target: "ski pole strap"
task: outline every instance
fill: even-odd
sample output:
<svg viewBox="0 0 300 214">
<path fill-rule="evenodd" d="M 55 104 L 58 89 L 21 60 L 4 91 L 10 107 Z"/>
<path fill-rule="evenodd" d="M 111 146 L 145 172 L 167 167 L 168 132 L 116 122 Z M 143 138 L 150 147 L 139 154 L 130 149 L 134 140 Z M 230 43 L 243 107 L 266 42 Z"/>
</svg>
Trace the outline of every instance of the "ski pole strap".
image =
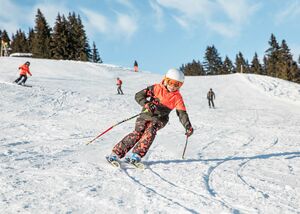
<svg viewBox="0 0 300 214">
<path fill-rule="evenodd" d="M 185 159 L 185 157 L 184 157 L 187 146 L 188 142 L 188 137 L 187 135 L 185 145 L 182 156 L 182 159 Z"/>
</svg>

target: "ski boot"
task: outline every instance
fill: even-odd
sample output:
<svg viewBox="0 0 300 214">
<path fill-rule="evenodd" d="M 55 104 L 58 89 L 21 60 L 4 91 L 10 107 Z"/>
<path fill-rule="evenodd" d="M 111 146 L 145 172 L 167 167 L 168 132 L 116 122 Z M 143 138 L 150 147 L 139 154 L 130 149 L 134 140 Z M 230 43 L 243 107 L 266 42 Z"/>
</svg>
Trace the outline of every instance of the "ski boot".
<svg viewBox="0 0 300 214">
<path fill-rule="evenodd" d="M 114 153 L 112 153 L 108 156 L 106 156 L 106 160 L 112 165 L 116 167 L 120 167 L 119 159 L 117 155 Z"/>
<path fill-rule="evenodd" d="M 144 169 L 144 165 L 145 164 L 141 163 L 141 159 L 140 155 L 139 155 L 135 153 L 131 153 L 133 154 L 129 157 L 127 157 L 126 156 L 125 161 L 128 163 L 136 167 L 136 168 L 143 169 Z"/>
</svg>

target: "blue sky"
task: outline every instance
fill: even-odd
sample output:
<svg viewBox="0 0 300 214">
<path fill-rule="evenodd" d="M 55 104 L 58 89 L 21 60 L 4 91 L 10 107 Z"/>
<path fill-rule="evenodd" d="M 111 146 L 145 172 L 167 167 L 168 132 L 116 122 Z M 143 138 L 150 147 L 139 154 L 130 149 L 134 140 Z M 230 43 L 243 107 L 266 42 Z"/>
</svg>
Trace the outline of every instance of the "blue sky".
<svg viewBox="0 0 300 214">
<path fill-rule="evenodd" d="M 244 54 L 245 58 L 251 61 L 256 51 L 261 58 L 268 47 L 268 42 L 273 32 L 278 41 L 285 39 L 296 61 L 300 53 L 300 28 L 299 24 L 300 12 L 300 0 L 294 0 L 46 0 L 0 0 L 0 29 L 8 31 L 10 35 L 20 28 L 27 33 L 29 27 L 33 27 L 37 8 L 41 9 L 47 20 L 50 27 L 54 26 L 56 16 L 59 12 L 66 15 L 70 12 L 75 12 L 81 16 L 90 44 L 95 41 L 104 63 L 120 65 L 126 67 L 132 67 L 134 60 L 138 61 L 140 69 L 159 73 L 163 73 L 171 67 L 179 67 L 184 63 L 190 63 L 193 59 L 203 61 L 205 50 L 208 45 L 215 45 L 223 60 L 227 54 L 233 62 L 236 54 L 240 51 Z"/>
</svg>

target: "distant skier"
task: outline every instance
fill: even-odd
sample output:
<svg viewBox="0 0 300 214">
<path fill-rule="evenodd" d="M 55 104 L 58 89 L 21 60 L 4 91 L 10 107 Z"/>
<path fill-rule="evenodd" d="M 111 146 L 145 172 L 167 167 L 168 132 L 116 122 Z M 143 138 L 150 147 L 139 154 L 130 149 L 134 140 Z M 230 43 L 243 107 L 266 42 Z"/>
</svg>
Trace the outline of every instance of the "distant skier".
<svg viewBox="0 0 300 214">
<path fill-rule="evenodd" d="M 180 71 L 176 69 L 169 69 L 164 78 L 160 84 L 155 84 L 144 89 L 136 93 L 135 98 L 136 102 L 143 107 L 141 115 L 137 118 L 134 131 L 125 136 L 122 140 L 113 147 L 112 152 L 108 157 L 108 161 L 116 161 L 122 158 L 133 148 L 131 157 L 126 157 L 127 161 L 134 164 L 139 163 L 146 154 L 155 138 L 157 131 L 163 128 L 167 123 L 169 119 L 169 115 L 172 110 L 175 109 L 180 120 L 186 131 L 185 136 L 190 137 L 193 133 L 193 129 L 189 119 L 183 99 L 179 91 L 180 87 L 183 85 L 184 79 L 184 74 Z"/>
<path fill-rule="evenodd" d="M 118 77 L 117 76 L 117 81 L 116 86 L 117 84 L 117 90 L 118 94 L 124 95 L 123 94 L 123 92 L 121 86 L 122 88 L 122 80 Z"/>
<path fill-rule="evenodd" d="M 212 105 L 213 109 L 214 107 L 215 109 L 214 102 L 213 100 L 215 99 L 215 94 L 212 89 L 211 87 L 208 93 L 207 92 L 207 96 L 209 107 L 210 109 Z"/>
<path fill-rule="evenodd" d="M 28 60 L 26 63 L 19 67 L 20 73 L 20 75 L 14 82 L 20 85 L 25 85 L 25 83 L 27 79 L 27 75 L 28 73 L 31 77 L 32 75 L 29 68 L 30 64 L 30 63 Z M 22 79 L 23 77 L 23 81 Z"/>
<path fill-rule="evenodd" d="M 134 71 L 137 72 L 138 72 L 138 64 L 136 60 L 134 62 Z"/>
</svg>

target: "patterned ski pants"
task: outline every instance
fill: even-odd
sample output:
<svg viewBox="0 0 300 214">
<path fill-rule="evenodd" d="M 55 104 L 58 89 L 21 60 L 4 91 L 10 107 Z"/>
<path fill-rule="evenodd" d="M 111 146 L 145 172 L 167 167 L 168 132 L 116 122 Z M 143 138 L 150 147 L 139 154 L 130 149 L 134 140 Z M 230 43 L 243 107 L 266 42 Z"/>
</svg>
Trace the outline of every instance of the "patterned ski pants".
<svg viewBox="0 0 300 214">
<path fill-rule="evenodd" d="M 129 151 L 133 148 L 132 152 L 138 154 L 142 157 L 144 157 L 149 149 L 152 143 L 155 138 L 157 131 L 165 126 L 164 122 L 158 121 L 148 121 L 142 118 L 137 118 L 135 126 L 135 130 L 131 133 L 124 137 L 120 142 L 115 145 L 112 151 L 116 154 L 117 154 L 119 158 L 123 158 L 126 154 Z"/>
</svg>

